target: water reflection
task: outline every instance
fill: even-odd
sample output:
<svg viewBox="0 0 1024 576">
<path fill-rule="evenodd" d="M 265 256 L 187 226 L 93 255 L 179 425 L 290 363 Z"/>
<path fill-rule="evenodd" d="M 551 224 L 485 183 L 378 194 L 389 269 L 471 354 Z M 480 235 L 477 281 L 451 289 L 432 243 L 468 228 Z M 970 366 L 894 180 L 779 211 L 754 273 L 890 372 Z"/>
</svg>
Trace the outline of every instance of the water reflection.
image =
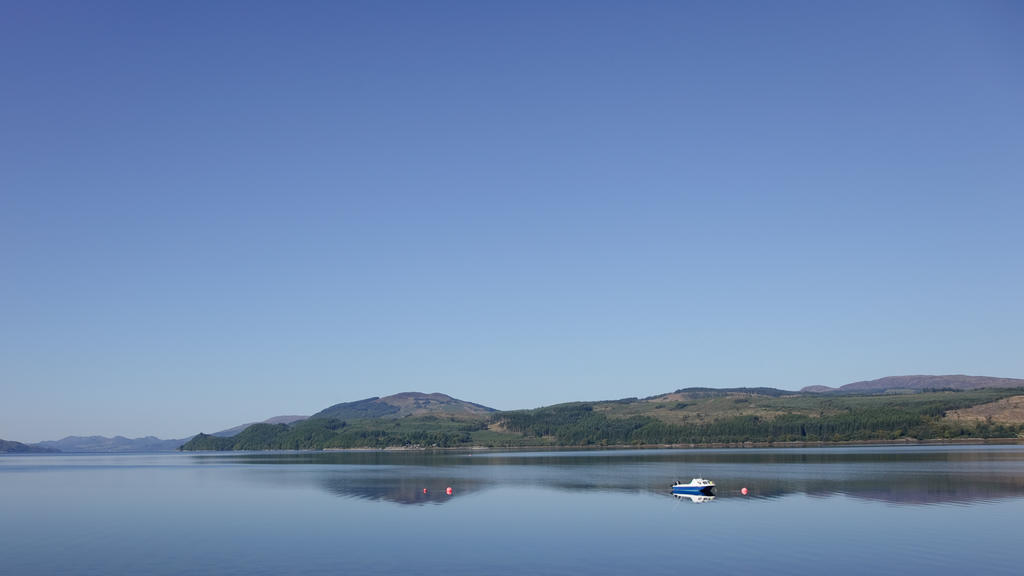
<svg viewBox="0 0 1024 576">
<path fill-rule="evenodd" d="M 889 474 L 881 473 L 875 478 L 754 478 L 747 481 L 750 486 L 750 498 L 781 498 L 796 493 L 823 498 L 838 495 L 860 499 L 907 505 L 950 504 L 963 504 L 1020 497 L 1024 494 L 1024 477 L 994 474 L 990 476 L 952 473 L 946 474 L 932 472 L 919 474 Z"/>
<path fill-rule="evenodd" d="M 674 493 L 673 496 L 680 500 L 688 500 L 693 503 L 705 503 L 710 502 L 715 500 L 715 496 L 706 495 L 682 494 L 678 494 Z"/>
<path fill-rule="evenodd" d="M 463 478 L 455 482 L 446 482 L 444 478 L 419 476 L 415 477 L 401 476 L 388 478 L 350 477 L 339 475 L 328 475 L 320 479 L 320 486 L 332 494 L 344 497 L 391 502 L 401 504 L 441 504 L 452 501 L 455 497 L 468 495 L 483 489 L 485 485 L 479 481 Z"/>
<path fill-rule="evenodd" d="M 939 447 L 877 447 L 801 449 L 707 450 L 632 450 L 577 452 L 397 452 L 381 451 L 284 453 L 200 454 L 193 456 L 200 464 L 243 468 L 245 477 L 283 484 L 311 483 L 337 496 L 406 504 L 441 504 L 454 500 L 444 492 L 450 485 L 456 496 L 474 495 L 495 488 L 532 486 L 561 491 L 670 494 L 672 478 L 702 476 L 716 481 L 718 498 L 772 499 L 798 494 L 827 498 L 836 495 L 900 505 L 956 504 L 1024 497 L 1024 446 L 943 446 Z M 289 474 L 258 474 L 253 472 L 285 469 Z M 741 488 L 748 488 L 749 496 L 741 496 Z"/>
</svg>

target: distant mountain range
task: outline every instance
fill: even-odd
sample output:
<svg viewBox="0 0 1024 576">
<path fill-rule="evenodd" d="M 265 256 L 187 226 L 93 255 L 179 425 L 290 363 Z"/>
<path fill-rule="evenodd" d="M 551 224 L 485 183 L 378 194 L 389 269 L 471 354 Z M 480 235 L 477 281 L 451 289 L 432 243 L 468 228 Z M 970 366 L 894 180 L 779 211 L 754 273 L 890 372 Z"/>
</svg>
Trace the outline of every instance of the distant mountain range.
<svg viewBox="0 0 1024 576">
<path fill-rule="evenodd" d="M 771 388 L 690 388 L 642 399 L 631 398 L 601 402 L 575 402 L 527 411 L 499 412 L 491 408 L 438 393 L 409 392 L 335 404 L 311 416 L 284 415 L 190 438 L 164 440 L 151 436 L 140 438 L 89 436 L 73 436 L 32 445 L 0 440 L 0 452 L 58 451 L 67 452 L 128 452 L 173 451 L 186 444 L 186 449 L 244 449 L 330 447 L 370 447 L 384 445 L 461 445 L 482 440 L 507 445 L 530 445 L 522 434 L 547 442 L 552 441 L 552 432 L 570 421 L 582 429 L 600 420 L 600 426 L 610 426 L 623 417 L 639 427 L 650 417 L 671 426 L 706 425 L 726 418 L 753 418 L 762 422 L 772 421 L 782 412 L 787 418 L 816 413 L 799 404 L 799 398 L 872 395 L 895 393 L 917 393 L 946 390 L 969 391 L 984 389 L 1024 389 L 1024 379 L 961 375 L 908 375 L 851 383 L 840 387 L 810 386 L 796 392 Z M 1023 396 L 1010 392 L 991 397 L 992 404 L 981 410 L 992 417 L 987 420 L 1023 426 L 1012 409 Z M 971 411 L 954 412 L 965 422 Z M 542 424 L 552 414 L 557 426 Z M 584 434 L 588 438 L 601 438 L 592 429 Z M 527 425 L 519 415 L 530 413 Z M 773 399 L 770 406 L 756 398 Z M 555 445 L 566 439 L 554 438 Z M 515 438 L 508 435 L 518 429 Z M 600 418 L 610 418 L 611 425 Z"/>
<path fill-rule="evenodd" d="M 909 375 L 907 376 L 893 376 L 867 381 L 854 382 L 835 388 L 824 386 L 811 386 L 801 389 L 801 393 L 824 393 L 835 392 L 858 393 L 876 393 L 890 391 L 952 390 L 971 390 L 983 388 L 1017 388 L 1024 387 L 1024 379 L 1002 378 L 979 376 L 957 375 Z"/>
<path fill-rule="evenodd" d="M 60 440 L 39 442 L 36 446 L 62 452 L 77 453 L 102 452 L 106 453 L 133 452 L 174 451 L 191 438 L 165 440 L 150 436 L 132 439 L 121 436 L 110 437 L 98 436 L 69 436 Z"/>
<path fill-rule="evenodd" d="M 0 439 L 0 453 L 38 453 L 57 452 L 59 451 L 35 445 L 24 444 L 20 442 L 4 440 Z"/>
<path fill-rule="evenodd" d="M 129 438 L 122 436 L 108 437 L 96 435 L 92 436 L 70 436 L 54 441 L 45 441 L 32 445 L 22 445 L 32 447 L 40 447 L 40 451 L 74 453 L 115 453 L 176 451 L 193 437 L 177 439 L 162 439 L 152 436 L 137 438 Z M 303 420 L 306 416 L 287 415 L 272 417 L 262 422 L 274 424 L 281 423 L 287 424 Z M 255 423 L 251 422 L 214 433 L 216 437 L 232 437 Z"/>
</svg>

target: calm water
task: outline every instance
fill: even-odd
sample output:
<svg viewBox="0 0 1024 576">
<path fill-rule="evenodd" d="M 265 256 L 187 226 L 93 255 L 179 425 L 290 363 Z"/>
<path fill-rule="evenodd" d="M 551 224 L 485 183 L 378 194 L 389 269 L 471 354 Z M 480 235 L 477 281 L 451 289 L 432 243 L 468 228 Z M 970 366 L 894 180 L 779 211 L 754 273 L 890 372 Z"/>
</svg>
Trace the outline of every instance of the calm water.
<svg viewBox="0 0 1024 576">
<path fill-rule="evenodd" d="M 646 574 L 732 574 L 755 571 L 767 574 L 1020 574 L 1024 568 L 1024 446 L 966 447 L 878 447 L 762 450 L 686 450 L 519 453 L 408 453 L 402 452 L 0 456 L 0 573 L 15 575 L 54 574 Z M 695 504 L 669 495 L 670 481 L 698 475 L 714 479 L 719 487 L 715 501 Z"/>
</svg>

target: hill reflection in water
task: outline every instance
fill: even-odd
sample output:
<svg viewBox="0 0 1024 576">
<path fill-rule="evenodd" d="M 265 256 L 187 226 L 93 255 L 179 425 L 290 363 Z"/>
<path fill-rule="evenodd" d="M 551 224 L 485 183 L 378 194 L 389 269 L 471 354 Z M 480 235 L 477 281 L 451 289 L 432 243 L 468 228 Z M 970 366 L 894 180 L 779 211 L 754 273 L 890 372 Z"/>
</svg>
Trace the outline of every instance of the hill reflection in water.
<svg viewBox="0 0 1024 576">
<path fill-rule="evenodd" d="M 814 497 L 844 496 L 899 505 L 962 504 L 1024 496 L 1024 446 L 917 446 L 889 447 L 698 450 L 641 450 L 526 452 L 414 452 L 382 451 L 283 453 L 203 454 L 194 457 L 206 465 L 242 466 L 250 478 L 286 485 L 312 484 L 338 496 L 405 504 L 443 504 L 457 498 L 505 487 L 541 487 L 552 490 L 668 494 L 672 479 L 694 476 L 708 477 L 716 481 L 718 501 L 733 499 L 772 499 L 801 493 Z M 253 472 L 287 470 L 280 475 Z M 448 485 L 455 489 L 452 497 L 443 492 Z M 749 488 L 749 496 L 740 496 L 743 487 Z"/>
</svg>

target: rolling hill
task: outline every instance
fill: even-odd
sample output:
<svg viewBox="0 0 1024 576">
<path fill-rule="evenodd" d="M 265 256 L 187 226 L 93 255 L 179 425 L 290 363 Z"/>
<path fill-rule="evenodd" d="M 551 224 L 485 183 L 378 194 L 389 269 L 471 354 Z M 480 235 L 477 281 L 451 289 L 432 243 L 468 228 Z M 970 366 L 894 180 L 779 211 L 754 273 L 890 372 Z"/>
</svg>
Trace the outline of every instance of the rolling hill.
<svg viewBox="0 0 1024 576">
<path fill-rule="evenodd" d="M 262 423 L 251 425 L 233 437 L 200 434 L 182 446 L 182 450 L 244 450 L 345 448 L 407 446 L 454 446 L 473 442 L 472 432 L 486 430 L 488 419 L 494 410 L 485 406 L 456 399 L 445 394 L 433 393 L 406 392 L 384 397 L 374 397 L 358 401 L 335 404 L 303 420 L 290 423 Z"/>
<path fill-rule="evenodd" d="M 405 392 L 381 398 L 377 397 L 351 402 L 335 404 L 315 414 L 309 418 L 336 418 L 342 420 L 368 418 L 402 418 L 410 416 L 419 416 L 430 415 L 460 418 L 472 418 L 492 413 L 494 409 L 477 404 L 456 399 L 441 393 L 426 394 L 417 392 Z"/>
<path fill-rule="evenodd" d="M 1024 387 L 1024 379 L 1004 378 L 962 375 L 909 375 L 885 377 L 874 380 L 850 383 L 836 388 L 825 386 L 812 386 L 803 388 L 800 392 L 811 393 L 826 393 L 833 392 L 856 393 L 876 393 L 890 391 L 912 391 L 948 389 L 957 390 L 971 390 L 985 388 L 1019 388 Z"/>
</svg>

